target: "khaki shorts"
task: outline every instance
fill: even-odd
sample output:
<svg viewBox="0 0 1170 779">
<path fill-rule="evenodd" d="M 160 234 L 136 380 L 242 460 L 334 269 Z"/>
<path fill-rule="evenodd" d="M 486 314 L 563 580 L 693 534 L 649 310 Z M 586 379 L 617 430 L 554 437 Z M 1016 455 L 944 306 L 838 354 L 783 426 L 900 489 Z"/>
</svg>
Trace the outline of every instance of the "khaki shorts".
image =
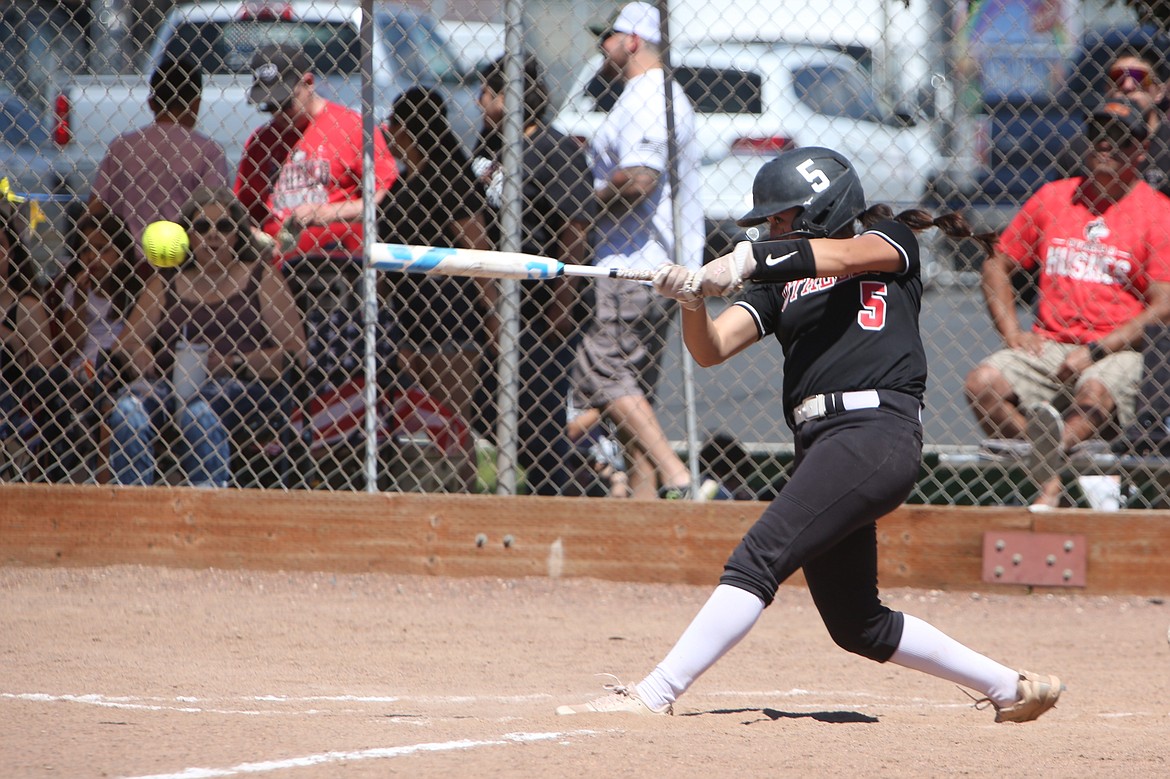
<svg viewBox="0 0 1170 779">
<path fill-rule="evenodd" d="M 652 404 L 661 369 L 661 359 L 673 317 L 675 302 L 659 295 L 649 286 L 608 278 L 598 278 L 593 281 L 596 300 L 593 318 L 578 347 L 570 373 L 574 403 L 581 408 L 603 408 L 621 397 L 644 396 Z"/>
<path fill-rule="evenodd" d="M 990 355 L 983 363 L 999 370 L 1006 378 L 1023 405 L 1044 402 L 1051 403 L 1062 413 L 1072 405 L 1074 394 L 1086 381 L 1095 380 L 1104 385 L 1114 399 L 1119 426 L 1124 428 L 1134 420 L 1137 391 L 1143 367 L 1143 360 L 1140 353 L 1130 350 L 1110 354 L 1092 365 L 1079 376 L 1071 388 L 1057 380 L 1056 373 L 1066 356 L 1079 345 L 1045 341 L 1042 354 L 1038 356 L 1021 349 L 1004 349 Z"/>
</svg>

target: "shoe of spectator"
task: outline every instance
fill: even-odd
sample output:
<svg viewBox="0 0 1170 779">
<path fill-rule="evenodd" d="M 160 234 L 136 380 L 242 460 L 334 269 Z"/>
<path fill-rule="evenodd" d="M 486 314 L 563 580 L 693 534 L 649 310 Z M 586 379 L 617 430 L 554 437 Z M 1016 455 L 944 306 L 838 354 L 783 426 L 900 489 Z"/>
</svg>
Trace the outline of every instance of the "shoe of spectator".
<svg viewBox="0 0 1170 779">
<path fill-rule="evenodd" d="M 622 447 L 610 434 L 602 433 L 595 436 L 587 452 L 587 457 L 591 467 L 601 480 L 608 484 L 609 496 L 623 498 L 631 496 Z"/>
<path fill-rule="evenodd" d="M 640 698 L 635 687 L 624 685 L 615 677 L 606 673 L 615 681 L 604 685 L 607 694 L 582 704 L 559 706 L 556 710 L 557 715 L 569 715 L 599 713 L 625 713 L 639 715 L 673 715 L 672 703 L 658 709 L 652 709 Z"/>
<path fill-rule="evenodd" d="M 1032 446 L 1030 442 L 1022 439 L 1004 439 L 992 438 L 983 440 L 980 445 L 980 454 L 989 457 L 997 459 L 1011 459 L 1027 457 L 1032 454 Z"/>
<path fill-rule="evenodd" d="M 1055 407 L 1047 403 L 1037 403 L 1024 409 L 1026 424 L 1026 436 L 1032 447 L 1033 458 L 1031 475 L 1038 484 L 1044 484 L 1059 474 L 1065 457 L 1062 444 L 1064 426 L 1063 420 Z"/>
<path fill-rule="evenodd" d="M 713 499 L 719 491 L 719 483 L 712 479 L 707 479 L 701 482 L 697 490 L 693 484 L 661 487 L 658 492 L 659 499 L 668 500 L 691 500 L 698 496 L 699 500 L 707 501 Z"/>
<path fill-rule="evenodd" d="M 591 464 L 599 473 L 608 468 L 618 471 L 624 472 L 626 468 L 621 446 L 611 437 L 603 434 L 597 437 L 588 449 L 588 456 Z"/>
</svg>

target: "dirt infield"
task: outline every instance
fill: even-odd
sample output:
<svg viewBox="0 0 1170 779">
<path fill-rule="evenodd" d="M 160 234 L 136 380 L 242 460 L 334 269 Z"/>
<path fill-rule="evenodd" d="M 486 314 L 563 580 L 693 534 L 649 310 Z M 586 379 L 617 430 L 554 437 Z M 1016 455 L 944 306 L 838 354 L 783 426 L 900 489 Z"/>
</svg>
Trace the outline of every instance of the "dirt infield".
<svg viewBox="0 0 1170 779">
<path fill-rule="evenodd" d="M 516 580 L 167 569 L 124 566 L 81 569 L 0 567 L 0 763 L 11 777 L 348 777 L 678 776 L 853 775 L 1163 776 L 1170 772 L 1170 606 L 1157 597 L 979 595 L 902 589 L 885 593 L 888 604 L 929 620 L 963 641 L 1010 664 L 1062 674 L 1069 688 L 1057 709 L 1034 724 L 996 725 L 951 684 L 895 667 L 872 664 L 832 647 L 803 588 L 786 587 L 750 636 L 695 685 L 675 718 L 556 717 L 556 704 L 583 700 L 600 690 L 594 673 L 609 671 L 635 681 L 664 653 L 709 592 L 709 587 L 530 578 Z"/>
</svg>

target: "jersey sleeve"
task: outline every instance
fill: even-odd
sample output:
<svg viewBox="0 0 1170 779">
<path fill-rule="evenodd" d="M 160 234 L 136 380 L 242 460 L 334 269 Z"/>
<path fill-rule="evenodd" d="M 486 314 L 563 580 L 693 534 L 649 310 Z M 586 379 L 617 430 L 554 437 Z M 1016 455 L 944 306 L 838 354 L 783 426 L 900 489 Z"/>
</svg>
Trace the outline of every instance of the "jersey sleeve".
<svg viewBox="0 0 1170 779">
<path fill-rule="evenodd" d="M 911 229 L 903 223 L 893 220 L 882 220 L 869 229 L 863 231 L 862 235 L 875 235 L 883 239 L 899 252 L 903 259 L 903 268 L 898 275 L 911 276 L 919 275 L 921 270 L 919 244 L 917 238 Z"/>
<path fill-rule="evenodd" d="M 756 325 L 758 338 L 762 339 L 766 336 L 775 332 L 777 328 L 782 307 L 783 291 L 786 285 L 780 284 L 750 284 L 742 295 L 734 304 L 742 308 L 749 313 Z"/>
</svg>

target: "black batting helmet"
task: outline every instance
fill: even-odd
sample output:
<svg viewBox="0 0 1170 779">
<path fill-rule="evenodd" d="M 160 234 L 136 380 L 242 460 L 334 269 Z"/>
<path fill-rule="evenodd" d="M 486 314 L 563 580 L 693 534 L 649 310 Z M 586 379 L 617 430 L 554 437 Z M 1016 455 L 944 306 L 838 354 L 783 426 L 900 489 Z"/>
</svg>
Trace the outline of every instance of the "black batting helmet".
<svg viewBox="0 0 1170 779">
<path fill-rule="evenodd" d="M 822 147 L 804 147 L 787 150 L 765 164 L 757 173 L 753 182 L 753 208 L 736 222 L 740 227 L 750 227 L 763 223 L 771 216 L 794 207 L 803 209 L 793 222 L 793 230 L 806 233 L 813 237 L 827 237 L 850 225 L 867 208 L 862 185 L 851 163 L 838 152 Z"/>
</svg>

